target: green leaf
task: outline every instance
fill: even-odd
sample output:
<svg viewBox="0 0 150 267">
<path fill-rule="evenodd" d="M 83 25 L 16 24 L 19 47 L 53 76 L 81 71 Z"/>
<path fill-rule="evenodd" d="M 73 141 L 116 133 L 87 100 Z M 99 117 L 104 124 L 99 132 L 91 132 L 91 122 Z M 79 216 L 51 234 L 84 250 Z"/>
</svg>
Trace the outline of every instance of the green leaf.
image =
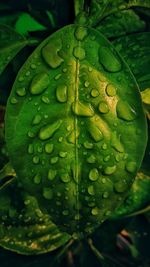
<svg viewBox="0 0 150 267">
<path fill-rule="evenodd" d="M 118 51 L 123 57 L 130 67 L 137 80 L 138 83 L 141 91 L 149 87 L 150 87 L 150 75 L 149 71 L 150 65 L 150 33 L 148 32 L 146 33 L 140 33 L 134 34 L 124 37 L 122 37 L 114 41 L 113 44 Z"/>
<path fill-rule="evenodd" d="M 140 172 L 139 172 L 135 180 L 127 197 L 121 206 L 117 209 L 115 211 L 113 214 L 112 218 L 119 218 L 124 216 L 128 216 L 133 213 L 137 212 L 140 210 L 141 210 L 149 204 L 150 200 L 150 193 L 149 195 L 150 189 L 150 177 Z"/>
<path fill-rule="evenodd" d="M 0 25 L 0 59 L 1 57 L 0 66 L 0 75 L 11 60 L 12 60 L 21 49 L 27 45 L 27 41 L 24 37 L 17 33 L 11 28 L 5 25 Z"/>
<path fill-rule="evenodd" d="M 87 235 L 102 223 L 120 203 L 126 195 L 140 166 L 144 152 L 147 138 L 145 117 L 139 91 L 129 68 L 107 40 L 95 29 L 72 25 L 63 28 L 52 35 L 37 48 L 24 64 L 18 74 L 8 101 L 6 115 L 6 139 L 10 158 L 19 180 L 27 192 L 36 197 L 41 208 L 51 216 L 53 222 L 64 231 L 79 236 Z"/>
<path fill-rule="evenodd" d="M 139 31 L 144 30 L 145 26 L 145 22 L 141 20 L 137 14 L 132 10 L 125 10 L 123 11 L 117 12 L 107 17 L 103 20 L 101 21 L 99 25 L 97 25 L 96 29 L 103 33 L 103 34 L 109 38 L 120 37 L 118 36 L 124 35 L 128 33 L 131 33 Z"/>
<path fill-rule="evenodd" d="M 16 181 L 8 186 L 4 188 L 0 192 L 0 201 L 1 205 L 0 210 L 0 245 L 3 247 L 21 254 L 25 254 L 28 255 L 45 253 L 54 250 L 63 245 L 71 238 L 67 233 L 62 233 L 50 219 L 48 215 L 42 213 L 35 198 L 25 193 L 23 189 L 18 187 L 17 181 Z"/>
<path fill-rule="evenodd" d="M 21 13 L 17 21 L 16 22 L 15 26 L 15 30 L 19 33 L 23 35 L 28 35 L 28 33 L 34 31 L 39 31 L 44 30 L 47 28 L 44 26 L 32 17 L 31 18 L 30 14 L 26 13 Z"/>
<path fill-rule="evenodd" d="M 142 100 L 142 101 L 144 105 L 144 107 L 147 113 L 149 114 L 150 112 L 150 88 L 149 88 L 145 89 L 145 90 L 141 92 Z"/>
</svg>

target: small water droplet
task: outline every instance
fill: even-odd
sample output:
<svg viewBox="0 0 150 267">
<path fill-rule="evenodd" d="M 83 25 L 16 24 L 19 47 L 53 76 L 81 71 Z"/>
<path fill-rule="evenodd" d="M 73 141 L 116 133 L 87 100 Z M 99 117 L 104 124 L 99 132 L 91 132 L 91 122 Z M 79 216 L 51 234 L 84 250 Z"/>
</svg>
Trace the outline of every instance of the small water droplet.
<svg viewBox="0 0 150 267">
<path fill-rule="evenodd" d="M 40 174 L 36 174 L 33 179 L 34 183 L 36 184 L 40 184 L 41 180 L 41 175 Z"/>
<path fill-rule="evenodd" d="M 94 215 L 98 215 L 99 211 L 100 210 L 96 207 L 94 207 L 94 209 L 93 207 L 91 211 L 92 215 L 96 216 Z"/>
<path fill-rule="evenodd" d="M 104 159 L 103 158 L 104 162 L 108 162 L 110 158 L 110 155 L 107 155 Z"/>
<path fill-rule="evenodd" d="M 116 170 L 116 165 L 112 166 L 108 166 L 104 169 L 104 173 L 105 175 L 109 175 L 113 174 Z"/>
<path fill-rule="evenodd" d="M 31 94 L 36 95 L 43 93 L 48 86 L 50 81 L 49 82 L 49 77 L 47 73 L 46 72 L 42 72 L 40 73 L 39 73 L 34 76 L 32 81 L 30 85 L 30 90 Z"/>
<path fill-rule="evenodd" d="M 99 128 L 95 125 L 96 124 L 91 123 L 88 128 L 88 130 L 90 134 L 94 140 L 94 141 L 98 142 L 102 140 L 103 139 L 103 135 Z"/>
<path fill-rule="evenodd" d="M 38 164 L 40 160 L 39 156 L 34 156 L 33 159 L 32 159 L 34 164 Z"/>
<path fill-rule="evenodd" d="M 48 200 L 51 200 L 53 197 L 53 193 L 52 189 L 48 187 L 44 187 L 43 190 L 43 197 Z"/>
<path fill-rule="evenodd" d="M 58 101 L 62 103 L 67 101 L 67 86 L 65 84 L 61 84 L 57 87 L 56 92 L 56 96 Z"/>
<path fill-rule="evenodd" d="M 41 97 L 42 102 L 46 103 L 44 104 L 49 104 L 50 102 L 50 98 L 49 100 L 48 96 L 44 95 Z"/>
<path fill-rule="evenodd" d="M 136 172 L 137 168 L 137 166 L 136 162 L 130 161 L 131 162 L 127 162 L 126 165 L 126 169 L 129 173 L 133 173 Z"/>
<path fill-rule="evenodd" d="M 68 173 L 64 173 L 60 175 L 62 176 L 60 177 L 62 182 L 67 183 L 70 181 L 70 177 Z"/>
<path fill-rule="evenodd" d="M 62 74 L 60 73 L 61 74 L 57 74 L 54 79 L 57 81 L 58 80 L 61 78 Z"/>
<path fill-rule="evenodd" d="M 92 70 L 92 67 L 89 67 L 88 70 L 90 72 L 92 72 L 93 68 Z"/>
<path fill-rule="evenodd" d="M 61 143 L 63 141 L 63 137 L 61 137 L 63 136 L 59 137 L 58 141 Z"/>
<path fill-rule="evenodd" d="M 93 147 L 93 143 L 91 143 L 87 141 L 85 141 L 84 144 L 83 144 L 86 149 L 92 149 Z"/>
<path fill-rule="evenodd" d="M 33 154 L 34 150 L 34 148 L 33 144 L 29 144 L 28 147 L 28 152 L 29 154 Z"/>
<path fill-rule="evenodd" d="M 118 135 L 117 136 L 117 131 L 115 131 L 112 133 L 111 140 L 111 145 L 114 149 L 115 147 L 115 150 L 121 153 L 125 152 L 124 151 L 124 148 L 122 144 L 121 145 L 120 137 L 122 136 Z"/>
<path fill-rule="evenodd" d="M 97 97 L 99 95 L 99 91 L 96 89 L 92 89 L 91 92 L 91 96 L 93 97 Z"/>
<path fill-rule="evenodd" d="M 54 164 L 58 162 L 58 157 L 56 156 L 52 158 L 51 157 L 50 162 L 52 164 Z"/>
<path fill-rule="evenodd" d="M 95 163 L 96 162 L 96 158 L 93 154 L 91 155 L 87 158 L 87 162 L 91 164 L 91 163 Z"/>
<path fill-rule="evenodd" d="M 128 186 L 125 180 L 120 180 L 122 181 L 119 181 L 114 184 L 114 189 L 117 191 L 115 192 L 121 193 L 127 190 L 128 188 Z"/>
<path fill-rule="evenodd" d="M 46 143 L 48 144 L 45 144 L 45 151 L 47 154 L 51 154 L 54 148 L 54 145 L 50 143 Z"/>
<path fill-rule="evenodd" d="M 28 137 L 33 138 L 35 137 L 35 133 L 31 131 L 28 131 Z"/>
<path fill-rule="evenodd" d="M 105 143 L 103 143 L 102 148 L 104 150 L 108 149 L 107 148 L 107 144 Z"/>
<path fill-rule="evenodd" d="M 11 97 L 10 102 L 12 104 L 17 104 L 18 102 L 18 101 L 15 97 Z"/>
<path fill-rule="evenodd" d="M 17 95 L 20 96 L 25 96 L 26 94 L 26 90 L 23 86 L 22 88 L 18 88 L 16 91 Z"/>
<path fill-rule="evenodd" d="M 94 189 L 93 185 L 89 185 L 91 186 L 88 186 L 88 193 L 91 195 L 95 195 Z"/>
<path fill-rule="evenodd" d="M 67 68 L 63 68 L 62 72 L 63 70 L 63 73 L 65 73 L 67 72 Z"/>
<path fill-rule="evenodd" d="M 87 28 L 80 26 L 78 26 L 75 30 L 75 36 L 78 41 L 82 41 L 87 35 Z"/>
<path fill-rule="evenodd" d="M 116 89 L 112 84 L 108 84 L 106 88 L 106 92 L 108 96 L 112 96 L 111 97 L 116 95 Z"/>
<path fill-rule="evenodd" d="M 99 108 L 98 106 L 100 112 L 103 113 L 108 113 L 109 109 L 109 108 L 106 102 L 101 101 L 99 104 Z"/>
<path fill-rule="evenodd" d="M 25 75 L 28 77 L 29 75 L 30 77 L 31 72 L 29 71 L 27 71 Z"/>
<path fill-rule="evenodd" d="M 90 83 L 88 82 L 90 81 L 85 81 L 84 85 L 87 89 L 88 88 Z"/>
<path fill-rule="evenodd" d="M 30 65 L 31 69 L 34 69 L 32 70 L 36 69 L 36 65 L 35 64 L 32 64 Z"/>
<path fill-rule="evenodd" d="M 68 210 L 64 210 L 63 209 L 62 214 L 65 216 L 69 215 L 69 211 Z"/>
<path fill-rule="evenodd" d="M 59 155 L 61 158 L 65 158 L 67 156 L 67 152 L 65 151 L 61 151 L 60 150 Z"/>
<path fill-rule="evenodd" d="M 37 125 L 41 122 L 42 118 L 41 115 L 37 114 L 37 116 L 36 114 L 32 122 L 32 125 Z"/>
<path fill-rule="evenodd" d="M 92 181 L 96 181 L 99 177 L 99 173 L 97 169 L 95 168 L 94 168 L 90 170 L 89 175 L 89 179 Z"/>
<path fill-rule="evenodd" d="M 50 169 L 48 172 L 48 180 L 52 181 L 53 180 L 55 179 L 57 172 L 56 170 Z"/>
<path fill-rule="evenodd" d="M 108 192 L 104 192 L 102 195 L 104 199 L 105 197 L 105 199 L 109 197 L 109 193 Z"/>
<path fill-rule="evenodd" d="M 20 82 L 24 81 L 24 77 L 20 76 L 18 79 L 19 83 Z"/>
</svg>

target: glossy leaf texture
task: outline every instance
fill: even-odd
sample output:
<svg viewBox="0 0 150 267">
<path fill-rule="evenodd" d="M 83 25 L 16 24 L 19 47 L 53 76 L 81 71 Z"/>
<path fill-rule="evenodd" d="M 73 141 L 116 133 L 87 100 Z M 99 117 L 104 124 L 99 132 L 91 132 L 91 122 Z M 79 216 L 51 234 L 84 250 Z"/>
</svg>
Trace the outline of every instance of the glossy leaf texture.
<svg viewBox="0 0 150 267">
<path fill-rule="evenodd" d="M 150 87 L 150 75 L 149 71 L 150 67 L 150 35 L 149 31 L 144 33 L 138 33 L 124 37 L 122 37 L 114 41 L 113 44 L 117 50 L 123 57 L 130 67 L 139 85 L 141 92 L 145 89 Z"/>
<path fill-rule="evenodd" d="M 130 33 L 138 32 L 139 31 L 143 31 L 145 28 L 145 22 L 141 20 L 137 14 L 132 10 L 126 10 L 118 12 L 117 12 L 105 18 L 97 25 L 96 29 L 103 33 L 106 37 L 111 38 L 117 37 Z"/>
<path fill-rule="evenodd" d="M 22 36 L 16 32 L 11 28 L 5 25 L 0 25 L 0 59 L 1 57 L 0 64 L 0 75 L 11 60 L 12 60 L 21 49 L 27 45 L 27 40 Z"/>
<path fill-rule="evenodd" d="M 4 188 L 0 190 L 0 201 L 1 205 L 0 210 L 0 245 L 7 249 L 23 254 L 29 255 L 32 254 L 39 254 L 48 252 L 52 251 L 65 244 L 71 237 L 66 233 L 60 232 L 56 225 L 52 223 L 48 215 L 42 213 L 34 196 L 32 196 L 25 193 L 21 187 L 18 187 L 17 181 L 13 181 L 13 182 Z"/>
<path fill-rule="evenodd" d="M 149 195 L 150 189 L 150 177 L 141 172 L 139 172 L 135 180 L 127 197 L 124 202 L 113 214 L 112 218 L 116 218 L 114 219 L 120 218 L 124 216 L 128 216 L 133 213 L 138 211 L 146 207 L 150 202 L 150 193 Z"/>
<path fill-rule="evenodd" d="M 10 158 L 18 177 L 18 181 L 27 192 L 35 196 L 41 208 L 49 214 L 52 221 L 64 231 L 81 237 L 85 234 L 89 234 L 106 219 L 110 216 L 112 211 L 123 201 L 132 183 L 143 158 L 146 142 L 146 123 L 139 91 L 135 81 L 128 67 L 111 45 L 99 32 L 93 29 L 74 25 L 69 25 L 58 31 L 48 38 L 36 49 L 23 66 L 18 74 L 8 101 L 6 116 L 6 140 Z"/>
</svg>

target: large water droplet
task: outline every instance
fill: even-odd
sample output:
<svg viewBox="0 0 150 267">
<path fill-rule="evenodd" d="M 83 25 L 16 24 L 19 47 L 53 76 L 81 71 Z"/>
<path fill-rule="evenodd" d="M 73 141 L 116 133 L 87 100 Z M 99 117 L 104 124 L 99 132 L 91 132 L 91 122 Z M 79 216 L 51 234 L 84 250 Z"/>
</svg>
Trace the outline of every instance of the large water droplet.
<svg viewBox="0 0 150 267">
<path fill-rule="evenodd" d="M 58 101 L 63 103 L 64 102 L 68 101 L 67 100 L 67 86 L 65 84 L 61 84 L 57 87 L 56 92 L 56 96 Z"/>
<path fill-rule="evenodd" d="M 50 169 L 48 172 L 48 180 L 52 181 L 53 180 L 55 179 L 57 172 L 56 170 Z"/>
<path fill-rule="evenodd" d="M 99 58 L 100 62 L 104 67 L 107 71 L 112 72 L 117 72 L 121 70 L 122 66 L 120 61 L 119 60 L 111 50 L 110 48 L 106 47 L 100 47 L 99 50 Z"/>
<path fill-rule="evenodd" d="M 104 169 L 104 173 L 105 175 L 109 175 L 113 174 L 116 170 L 116 165 L 112 166 L 108 166 Z"/>
<path fill-rule="evenodd" d="M 40 123 L 42 119 L 41 115 L 37 114 L 37 116 L 36 114 L 32 122 L 33 125 L 36 125 Z"/>
<path fill-rule="evenodd" d="M 108 113 L 109 109 L 109 108 L 106 102 L 101 101 L 99 104 L 99 108 L 98 106 L 100 112 L 103 113 Z"/>
<path fill-rule="evenodd" d="M 52 137 L 54 133 L 58 130 L 62 122 L 63 121 L 59 120 L 57 121 L 52 124 L 50 124 L 41 128 L 39 134 L 39 138 L 42 140 L 46 140 Z"/>
<path fill-rule="evenodd" d="M 97 169 L 95 168 L 94 168 L 90 170 L 89 175 L 89 179 L 92 181 L 96 181 L 98 179 L 99 175 L 99 173 Z"/>
<path fill-rule="evenodd" d="M 45 144 L 45 151 L 47 154 L 51 154 L 54 148 L 54 145 L 50 143 L 46 143 L 48 144 Z"/>
<path fill-rule="evenodd" d="M 33 79 L 30 86 L 30 90 L 31 94 L 36 95 L 43 93 L 44 90 L 48 87 L 49 83 L 49 77 L 47 73 L 43 72 L 36 74 Z"/>
<path fill-rule="evenodd" d="M 59 67 L 62 63 L 64 61 L 59 55 L 59 51 L 61 50 L 62 46 L 62 41 L 59 39 L 55 39 L 53 38 L 42 50 L 42 55 L 45 61 L 50 67 L 55 68 Z"/>
<path fill-rule="evenodd" d="M 78 41 L 82 41 L 87 35 L 87 28 L 80 26 L 78 26 L 75 30 L 75 36 Z"/>
<path fill-rule="evenodd" d="M 40 174 L 36 174 L 33 179 L 34 183 L 36 184 L 40 184 L 41 180 L 41 175 Z"/>
<path fill-rule="evenodd" d="M 116 107 L 117 115 L 120 118 L 126 121 L 131 121 L 135 119 L 136 117 L 136 113 L 134 109 L 126 102 L 121 100 L 119 100 Z"/>
<path fill-rule="evenodd" d="M 74 57 L 80 60 L 83 60 L 85 57 L 85 50 L 79 46 L 75 46 L 77 47 L 74 47 L 73 51 L 73 55 L 76 56 Z"/>
<path fill-rule="evenodd" d="M 79 102 L 74 102 L 72 105 L 72 111 L 73 111 L 75 115 L 81 116 L 90 117 L 94 115 L 94 110 L 93 110 L 91 105 L 88 103 L 84 104 L 78 101 Z"/>
<path fill-rule="evenodd" d="M 129 161 L 131 162 L 127 162 L 126 165 L 126 170 L 130 173 L 132 173 L 136 172 L 137 168 L 137 166 L 136 162 Z"/>
<path fill-rule="evenodd" d="M 111 97 L 116 95 L 116 89 L 112 84 L 108 84 L 106 88 L 106 92 L 108 96 L 112 96 Z"/>
<path fill-rule="evenodd" d="M 53 197 L 53 193 L 52 189 L 48 187 L 44 187 L 43 190 L 43 197 L 48 200 L 51 200 Z"/>
</svg>

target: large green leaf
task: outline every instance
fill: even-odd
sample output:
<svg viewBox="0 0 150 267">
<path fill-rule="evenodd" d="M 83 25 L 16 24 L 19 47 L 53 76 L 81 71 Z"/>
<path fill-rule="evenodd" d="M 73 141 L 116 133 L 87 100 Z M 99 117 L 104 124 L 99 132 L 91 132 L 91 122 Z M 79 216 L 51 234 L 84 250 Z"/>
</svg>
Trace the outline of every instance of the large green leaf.
<svg viewBox="0 0 150 267">
<path fill-rule="evenodd" d="M 71 238 L 68 234 L 59 231 L 55 224 L 51 222 L 50 218 L 47 214 L 43 214 L 40 209 L 36 200 L 35 197 L 29 195 L 24 192 L 22 188 L 18 187 L 17 180 L 0 190 L 0 204 L 1 202 L 0 211 L 0 245 L 3 247 L 22 254 L 39 254 L 54 250 L 63 245 Z"/>
<path fill-rule="evenodd" d="M 124 199 L 132 183 L 143 158 L 146 142 L 146 123 L 139 91 L 129 68 L 107 40 L 95 29 L 72 25 L 63 28 L 44 41 L 32 54 L 19 72 L 7 104 L 6 121 L 6 139 L 10 158 L 21 183 L 26 191 L 37 198 L 41 209 L 47 212 L 55 223 L 64 231 L 71 233 L 88 234 L 107 218 L 111 213 Z"/>
<path fill-rule="evenodd" d="M 5 68 L 8 64 L 22 48 L 26 45 L 27 45 L 27 41 L 24 37 L 17 33 L 11 28 L 5 25 L 0 25 L 0 63 L 0 74 L 2 73 Z"/>
<path fill-rule="evenodd" d="M 138 82 L 141 91 L 142 90 L 143 90 L 149 87 L 150 87 L 150 71 L 149 73 L 150 65 L 150 33 L 148 32 L 146 33 L 141 33 L 133 34 L 128 36 L 122 37 L 114 41 L 113 44 L 118 51 L 124 58 L 130 67 Z"/>
</svg>

